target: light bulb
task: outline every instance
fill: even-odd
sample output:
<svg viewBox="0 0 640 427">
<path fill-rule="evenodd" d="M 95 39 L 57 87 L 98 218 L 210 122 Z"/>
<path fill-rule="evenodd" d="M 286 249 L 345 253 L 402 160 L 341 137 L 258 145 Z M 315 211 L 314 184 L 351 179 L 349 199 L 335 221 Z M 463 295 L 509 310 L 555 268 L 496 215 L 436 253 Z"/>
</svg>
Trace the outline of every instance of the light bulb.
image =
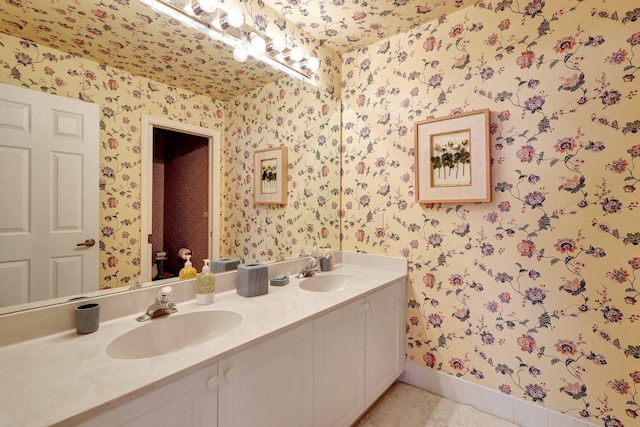
<svg viewBox="0 0 640 427">
<path fill-rule="evenodd" d="M 320 63 L 319 59 L 316 57 L 311 57 L 307 60 L 306 65 L 306 66 L 309 70 L 314 71 L 318 70 Z"/>
<path fill-rule="evenodd" d="M 227 13 L 227 21 L 228 25 L 229 25 L 236 28 L 240 28 L 244 23 L 244 14 L 239 10 L 234 8 L 230 8 Z"/>
<path fill-rule="evenodd" d="M 298 62 L 303 59 L 304 55 L 304 54 L 303 50 L 299 47 L 297 46 L 293 48 L 292 49 L 289 56 L 290 59 L 296 62 Z"/>
<path fill-rule="evenodd" d="M 250 42 L 251 46 L 256 53 L 261 54 L 266 52 L 266 43 L 264 39 L 256 33 L 252 32 L 250 35 Z"/>
<path fill-rule="evenodd" d="M 243 63 L 247 60 L 248 56 L 248 52 L 244 48 L 237 46 L 239 47 L 234 48 L 233 53 L 233 55 L 234 59 L 238 62 Z"/>
<path fill-rule="evenodd" d="M 273 38 L 271 44 L 271 49 L 276 50 L 274 51 L 280 52 L 284 51 L 287 47 L 286 38 L 284 35 L 280 35 Z"/>
<path fill-rule="evenodd" d="M 198 0 L 197 3 L 202 10 L 207 13 L 211 13 L 215 11 L 218 7 L 221 1 L 217 0 Z"/>
</svg>

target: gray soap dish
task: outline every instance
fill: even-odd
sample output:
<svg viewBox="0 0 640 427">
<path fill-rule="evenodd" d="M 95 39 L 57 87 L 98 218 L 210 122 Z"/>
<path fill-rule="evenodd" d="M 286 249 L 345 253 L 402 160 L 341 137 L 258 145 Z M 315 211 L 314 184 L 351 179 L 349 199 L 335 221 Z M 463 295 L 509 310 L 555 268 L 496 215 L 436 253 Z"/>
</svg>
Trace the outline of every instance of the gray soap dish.
<svg viewBox="0 0 640 427">
<path fill-rule="evenodd" d="M 270 285 L 273 286 L 283 286 L 289 283 L 289 277 L 286 275 L 277 275 L 279 276 L 275 276 L 270 279 Z"/>
</svg>

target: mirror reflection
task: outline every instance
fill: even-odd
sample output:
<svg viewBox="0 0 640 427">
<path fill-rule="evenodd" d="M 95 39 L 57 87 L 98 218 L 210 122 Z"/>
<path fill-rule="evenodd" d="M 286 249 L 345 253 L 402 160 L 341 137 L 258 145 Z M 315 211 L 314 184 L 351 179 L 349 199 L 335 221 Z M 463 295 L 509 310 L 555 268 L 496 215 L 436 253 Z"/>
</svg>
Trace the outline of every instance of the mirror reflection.
<svg viewBox="0 0 640 427">
<path fill-rule="evenodd" d="M 189 73 L 168 68 L 154 71 L 154 80 L 118 66 L 126 61 L 124 49 L 116 49 L 108 44 L 123 37 L 76 38 L 75 45 L 85 44 L 81 51 L 99 50 L 95 57 L 65 54 L 79 49 L 61 45 L 60 40 L 73 37 L 51 37 L 56 32 L 63 33 L 70 14 L 77 20 L 89 19 L 93 28 L 101 15 L 100 9 L 77 11 L 78 5 L 40 5 L 38 10 L 29 2 L 23 2 L 24 7 L 0 6 L 7 22 L 14 22 L 0 32 L 0 50 L 5 61 L 0 82 L 83 101 L 99 106 L 98 203 L 98 227 L 93 232 L 98 243 L 90 249 L 99 253 L 98 267 L 92 271 L 100 289 L 128 289 L 132 279 L 140 274 L 143 265 L 152 265 L 153 259 L 141 259 L 141 245 L 148 237 L 141 232 L 142 207 L 141 134 L 142 115 L 149 115 L 214 130 L 220 133 L 220 221 L 219 234 L 212 239 L 220 257 L 238 258 L 246 262 L 266 262 L 298 256 L 300 247 L 315 245 L 339 249 L 339 175 L 340 105 L 337 99 L 322 91 L 248 61 L 235 71 L 229 70 L 231 52 L 223 51 L 217 60 L 210 53 L 206 64 L 198 60 L 201 51 L 194 55 L 192 73 L 209 73 L 213 63 L 219 67 L 210 80 L 218 85 L 225 80 L 229 83 L 214 96 L 199 86 L 166 84 L 179 74 L 188 80 Z M 252 205 L 253 154 L 255 150 L 285 144 L 289 150 L 288 205 Z M 139 67 L 146 63 L 145 69 L 161 68 L 170 62 L 164 60 L 154 63 L 153 53 L 146 57 L 144 45 L 130 51 Z M 185 29 L 173 28 L 169 31 L 151 20 L 145 25 L 158 32 L 149 40 L 168 40 Z M 239 88 L 235 77 L 248 72 L 262 71 L 267 77 L 251 79 L 249 87 Z M 0 312 L 8 312 L 32 306 L 23 298 L 17 305 L 5 306 Z M 40 305 L 60 301 L 55 289 L 50 289 Z M 186 52 L 193 50 L 193 38 L 176 48 L 175 43 L 171 51 Z M 29 34 L 18 20 L 30 21 L 30 28 L 40 28 L 37 35 Z M 1 275 L 3 284 L 13 281 L 13 277 Z M 135 13 L 140 6 L 135 2 L 127 13 Z M 115 17 L 126 9 L 114 1 L 118 8 Z M 109 63 L 111 54 L 118 57 Z M 218 74 L 223 67 L 224 77 Z"/>
</svg>

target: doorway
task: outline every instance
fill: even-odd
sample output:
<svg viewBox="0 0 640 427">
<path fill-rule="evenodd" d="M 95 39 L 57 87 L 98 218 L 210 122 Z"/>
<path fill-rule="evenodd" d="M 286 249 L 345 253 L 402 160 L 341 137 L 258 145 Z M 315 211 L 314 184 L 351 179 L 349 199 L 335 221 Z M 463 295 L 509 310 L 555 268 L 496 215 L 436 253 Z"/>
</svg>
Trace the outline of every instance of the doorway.
<svg viewBox="0 0 640 427">
<path fill-rule="evenodd" d="M 149 116 L 143 116 L 142 183 L 142 211 L 141 226 L 143 243 L 141 253 L 141 272 L 143 283 L 156 279 L 170 279 L 176 277 L 186 261 L 179 256 L 180 249 L 187 248 L 192 252 L 192 265 L 200 272 L 205 258 L 214 259 L 219 257 L 220 204 L 219 189 L 220 158 L 219 153 L 219 133 L 213 130 Z M 156 261 L 158 252 L 166 253 L 166 260 Z"/>
</svg>

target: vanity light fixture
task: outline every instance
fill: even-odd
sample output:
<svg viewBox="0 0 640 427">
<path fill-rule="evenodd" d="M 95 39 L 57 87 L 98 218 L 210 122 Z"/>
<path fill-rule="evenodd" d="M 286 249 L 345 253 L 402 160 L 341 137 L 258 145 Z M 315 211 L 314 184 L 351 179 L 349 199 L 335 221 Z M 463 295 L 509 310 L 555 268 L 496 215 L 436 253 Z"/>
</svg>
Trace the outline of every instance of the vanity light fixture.
<svg viewBox="0 0 640 427">
<path fill-rule="evenodd" d="M 163 14 L 199 31 L 214 40 L 222 43 L 233 49 L 233 56 L 236 61 L 243 62 L 250 56 L 278 70 L 308 83 L 319 67 L 320 62 L 315 56 L 304 60 L 304 51 L 298 46 L 288 49 L 286 38 L 282 35 L 270 38 L 251 27 L 245 21 L 244 14 L 238 9 L 226 7 L 218 0 L 191 0 L 188 5 L 174 3 L 170 0 L 139 0 L 144 4 Z"/>
<path fill-rule="evenodd" d="M 215 12 L 218 8 L 220 4 L 220 0 L 196 0 L 190 5 L 193 12 L 196 16 L 200 16 L 206 13 L 211 13 Z"/>
</svg>

